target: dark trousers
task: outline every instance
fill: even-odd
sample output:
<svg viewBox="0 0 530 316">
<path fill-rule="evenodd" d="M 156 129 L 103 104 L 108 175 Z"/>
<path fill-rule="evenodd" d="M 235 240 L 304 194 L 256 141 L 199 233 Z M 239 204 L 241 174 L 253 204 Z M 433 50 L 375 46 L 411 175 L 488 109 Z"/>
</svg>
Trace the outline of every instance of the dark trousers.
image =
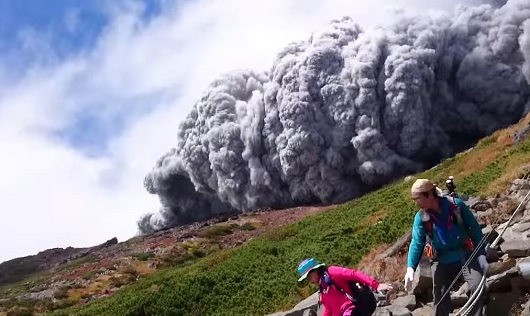
<svg viewBox="0 0 530 316">
<path fill-rule="evenodd" d="M 431 267 L 433 279 L 434 312 L 434 316 L 448 316 L 452 308 L 450 293 L 447 293 L 440 303 L 440 300 L 462 268 L 463 263 L 449 264 L 440 264 L 437 262 L 433 262 Z M 483 272 L 477 259 L 475 257 L 469 264 L 467 268 L 463 269 L 462 273 L 469 286 L 468 297 L 477 289 L 483 276 Z M 477 302 L 469 315 L 472 316 L 482 316 L 482 310 L 484 303 L 483 294 Z"/>
</svg>

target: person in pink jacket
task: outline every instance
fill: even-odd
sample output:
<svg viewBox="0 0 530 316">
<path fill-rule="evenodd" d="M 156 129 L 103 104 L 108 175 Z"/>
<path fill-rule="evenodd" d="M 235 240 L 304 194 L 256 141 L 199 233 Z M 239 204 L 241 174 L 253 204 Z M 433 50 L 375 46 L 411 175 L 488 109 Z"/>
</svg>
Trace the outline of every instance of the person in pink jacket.
<svg viewBox="0 0 530 316">
<path fill-rule="evenodd" d="M 306 278 L 311 282 L 319 286 L 320 297 L 319 302 L 323 307 L 323 312 L 322 316 L 367 316 L 373 313 L 365 314 L 363 306 L 359 306 L 354 302 L 356 298 L 350 287 L 350 283 L 359 283 L 367 286 L 374 290 L 381 291 L 392 290 L 392 285 L 379 283 L 379 281 L 357 270 L 336 266 L 332 266 L 326 267 L 326 264 L 318 263 L 314 258 L 309 258 L 302 261 L 298 266 L 298 272 L 301 277 L 297 280 L 302 283 Z"/>
</svg>

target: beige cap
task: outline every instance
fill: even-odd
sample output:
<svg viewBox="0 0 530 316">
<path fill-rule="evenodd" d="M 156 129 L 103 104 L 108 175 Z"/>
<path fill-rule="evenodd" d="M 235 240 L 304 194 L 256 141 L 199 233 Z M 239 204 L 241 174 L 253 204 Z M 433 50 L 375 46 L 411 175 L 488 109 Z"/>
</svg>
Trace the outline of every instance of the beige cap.
<svg viewBox="0 0 530 316">
<path fill-rule="evenodd" d="M 433 191 L 431 190 L 436 189 L 438 196 L 439 194 L 440 196 L 441 190 L 436 187 L 436 185 L 429 180 L 427 179 L 417 179 L 412 186 L 411 190 L 411 194 L 414 196 L 418 194 Z"/>
</svg>

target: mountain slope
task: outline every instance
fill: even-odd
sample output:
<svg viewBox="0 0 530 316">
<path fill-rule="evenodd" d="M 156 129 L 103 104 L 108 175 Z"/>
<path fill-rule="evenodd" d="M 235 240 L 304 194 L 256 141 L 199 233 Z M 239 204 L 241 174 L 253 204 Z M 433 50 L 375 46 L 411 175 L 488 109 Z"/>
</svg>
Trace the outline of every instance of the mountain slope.
<svg viewBox="0 0 530 316">
<path fill-rule="evenodd" d="M 312 289 L 307 286 L 299 286 L 296 281 L 296 265 L 303 258 L 313 256 L 327 263 L 354 266 L 374 248 L 394 241 L 409 229 L 415 208 L 409 196 L 410 182 L 400 180 L 362 197 L 340 205 L 330 210 L 268 232 L 234 249 L 218 252 L 185 266 L 164 269 L 131 285 L 112 296 L 89 304 L 57 311 L 53 315 L 262 315 L 279 310 L 285 310 L 310 294 Z M 439 165 L 416 176 L 430 178 L 441 184 L 447 176 L 453 175 L 459 192 L 466 195 L 483 196 L 503 191 L 512 180 L 527 172 L 527 164 L 530 160 L 530 139 L 526 136 L 530 116 L 508 129 L 498 131 L 478 143 L 476 147 L 445 161 Z"/>
</svg>

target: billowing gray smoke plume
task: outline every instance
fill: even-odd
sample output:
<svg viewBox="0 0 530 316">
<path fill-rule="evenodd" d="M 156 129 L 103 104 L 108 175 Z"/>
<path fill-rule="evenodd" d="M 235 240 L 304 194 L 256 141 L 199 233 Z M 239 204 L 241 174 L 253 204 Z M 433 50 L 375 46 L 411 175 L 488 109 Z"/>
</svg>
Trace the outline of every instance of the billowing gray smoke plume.
<svg viewBox="0 0 530 316">
<path fill-rule="evenodd" d="M 420 171 L 473 144 L 477 139 L 519 120 L 527 111 L 530 92 L 530 0 L 511 0 L 499 9 L 486 5 L 458 9 L 452 17 L 423 17 L 405 18 L 389 28 L 363 30 L 348 18 L 332 21 L 327 29 L 303 42 L 291 44 L 279 53 L 270 71 L 266 74 L 247 71 L 229 73 L 213 82 L 179 128 L 177 146 L 160 159 L 145 180 L 146 190 L 159 196 L 162 204 L 160 213 L 146 215 L 138 222 L 142 233 L 208 218 L 218 213 L 230 211 L 246 211 L 266 207 L 278 208 L 304 204 L 340 202 L 362 194 L 400 176 Z"/>
<path fill-rule="evenodd" d="M 530 20 L 527 20 L 524 24 L 524 36 L 521 37 L 521 48 L 525 60 L 525 64 L 523 66 L 523 71 L 527 81 L 528 82 L 530 83 Z"/>
</svg>

